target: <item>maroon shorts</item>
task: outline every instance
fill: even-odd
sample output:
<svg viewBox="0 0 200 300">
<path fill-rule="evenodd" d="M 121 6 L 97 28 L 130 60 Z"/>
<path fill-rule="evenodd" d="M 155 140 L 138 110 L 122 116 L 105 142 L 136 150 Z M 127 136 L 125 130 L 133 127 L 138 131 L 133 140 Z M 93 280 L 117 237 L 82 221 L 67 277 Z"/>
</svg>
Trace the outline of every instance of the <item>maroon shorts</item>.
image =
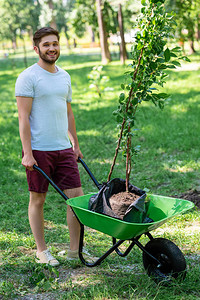
<svg viewBox="0 0 200 300">
<path fill-rule="evenodd" d="M 54 182 L 61 190 L 77 188 L 81 186 L 80 176 L 79 174 L 78 165 L 72 148 L 68 149 L 55 151 L 43 151 L 33 150 L 33 155 L 39 166 Z M 29 190 L 34 192 L 41 193 L 45 193 L 48 191 L 48 187 L 49 183 L 44 177 L 44 176 L 39 173 L 35 170 L 31 171 L 26 169 L 27 179 Z"/>
</svg>

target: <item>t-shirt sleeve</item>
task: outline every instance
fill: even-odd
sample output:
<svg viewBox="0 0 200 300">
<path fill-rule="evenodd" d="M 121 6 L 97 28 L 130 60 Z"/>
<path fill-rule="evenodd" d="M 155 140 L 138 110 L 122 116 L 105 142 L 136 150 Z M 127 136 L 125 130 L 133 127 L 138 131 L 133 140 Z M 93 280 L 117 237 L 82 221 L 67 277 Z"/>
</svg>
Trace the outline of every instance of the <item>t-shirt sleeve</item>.
<svg viewBox="0 0 200 300">
<path fill-rule="evenodd" d="M 33 81 L 30 75 L 25 72 L 22 72 L 17 79 L 15 86 L 15 96 L 28 97 L 34 97 L 34 90 Z"/>
<path fill-rule="evenodd" d="M 68 82 L 68 89 L 69 87 L 67 98 L 67 102 L 72 102 L 72 94 L 71 79 L 69 75 Z"/>
</svg>

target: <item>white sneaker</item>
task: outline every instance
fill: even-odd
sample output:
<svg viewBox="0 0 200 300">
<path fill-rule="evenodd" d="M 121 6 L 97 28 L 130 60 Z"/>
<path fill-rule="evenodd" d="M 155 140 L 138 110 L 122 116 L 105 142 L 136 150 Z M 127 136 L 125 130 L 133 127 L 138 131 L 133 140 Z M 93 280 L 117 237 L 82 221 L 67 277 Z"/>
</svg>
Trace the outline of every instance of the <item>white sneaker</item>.
<svg viewBox="0 0 200 300">
<path fill-rule="evenodd" d="M 73 251 L 69 249 L 68 248 L 67 255 L 67 260 L 75 260 L 79 259 L 79 251 L 78 249 Z M 84 247 L 82 252 L 84 257 L 84 258 L 94 261 L 98 259 L 97 257 L 93 257 Z"/>
<path fill-rule="evenodd" d="M 78 259 L 79 257 L 79 250 L 78 249 L 73 251 L 74 250 L 70 250 L 70 248 L 67 252 L 67 259 L 70 260 Z"/>
<path fill-rule="evenodd" d="M 36 252 L 36 262 L 39 263 L 48 264 L 52 266 L 58 266 L 59 264 L 59 263 L 51 254 L 48 248 L 47 250 L 45 250 L 39 253 Z"/>
<path fill-rule="evenodd" d="M 67 259 L 78 259 L 79 257 L 79 252 L 78 248 L 77 250 L 72 250 L 68 249 L 67 254 Z M 87 256 L 91 256 L 91 254 L 84 248 L 83 247 L 82 253 L 86 255 Z"/>
</svg>

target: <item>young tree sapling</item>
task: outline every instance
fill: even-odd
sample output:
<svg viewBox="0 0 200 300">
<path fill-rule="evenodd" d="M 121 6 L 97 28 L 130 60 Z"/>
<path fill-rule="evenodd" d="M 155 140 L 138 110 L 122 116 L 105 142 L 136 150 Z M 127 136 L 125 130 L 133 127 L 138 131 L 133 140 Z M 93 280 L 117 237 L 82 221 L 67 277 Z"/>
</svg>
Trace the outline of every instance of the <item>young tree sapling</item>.
<svg viewBox="0 0 200 300">
<path fill-rule="evenodd" d="M 166 12 L 164 4 L 165 0 L 141 0 L 142 5 L 141 14 L 138 18 L 137 17 L 135 39 L 131 49 L 131 58 L 132 62 L 129 69 L 125 74 L 126 83 L 121 84 L 122 92 L 119 96 L 119 101 L 118 109 L 113 111 L 120 130 L 113 160 L 108 177 L 108 181 L 110 181 L 119 151 L 121 150 L 123 155 L 126 159 L 126 190 L 128 193 L 128 186 L 132 165 L 132 157 L 137 152 L 132 144 L 132 140 L 134 133 L 135 116 L 139 105 L 144 101 L 148 101 L 162 109 L 164 108 L 164 102 L 170 95 L 158 91 L 159 86 L 163 87 L 166 81 L 168 75 L 166 70 L 175 68 L 181 66 L 180 61 L 181 59 L 189 61 L 187 57 L 181 55 L 181 47 L 168 48 L 167 42 L 174 38 L 174 27 L 176 23 L 174 19 L 174 14 Z"/>
</svg>

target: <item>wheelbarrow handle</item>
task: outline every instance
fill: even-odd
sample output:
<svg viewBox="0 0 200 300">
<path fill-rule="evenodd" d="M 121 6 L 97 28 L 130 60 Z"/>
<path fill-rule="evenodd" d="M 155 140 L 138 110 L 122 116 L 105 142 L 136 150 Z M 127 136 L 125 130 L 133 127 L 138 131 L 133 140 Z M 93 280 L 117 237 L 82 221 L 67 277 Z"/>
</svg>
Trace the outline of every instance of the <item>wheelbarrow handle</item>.
<svg viewBox="0 0 200 300">
<path fill-rule="evenodd" d="M 99 183 L 93 174 L 90 170 L 89 168 L 83 160 L 79 157 L 78 160 L 78 162 L 80 162 L 86 171 L 89 175 L 92 180 L 98 189 L 100 190 L 102 186 L 103 185 Z"/>
<path fill-rule="evenodd" d="M 33 168 L 46 178 L 47 180 L 61 196 L 66 200 L 70 199 L 63 193 L 63 192 L 51 179 L 41 168 L 34 164 L 33 167 Z M 84 168 L 87 172 L 93 181 L 95 185 L 96 185 L 99 190 L 102 186 L 97 180 L 92 173 L 84 161 L 79 157 L 78 160 L 83 166 Z"/>
<path fill-rule="evenodd" d="M 51 179 L 43 170 L 34 164 L 33 167 L 35 170 L 36 170 L 46 178 L 47 180 L 54 188 L 65 200 L 68 200 L 69 199 L 63 192 Z"/>
</svg>

